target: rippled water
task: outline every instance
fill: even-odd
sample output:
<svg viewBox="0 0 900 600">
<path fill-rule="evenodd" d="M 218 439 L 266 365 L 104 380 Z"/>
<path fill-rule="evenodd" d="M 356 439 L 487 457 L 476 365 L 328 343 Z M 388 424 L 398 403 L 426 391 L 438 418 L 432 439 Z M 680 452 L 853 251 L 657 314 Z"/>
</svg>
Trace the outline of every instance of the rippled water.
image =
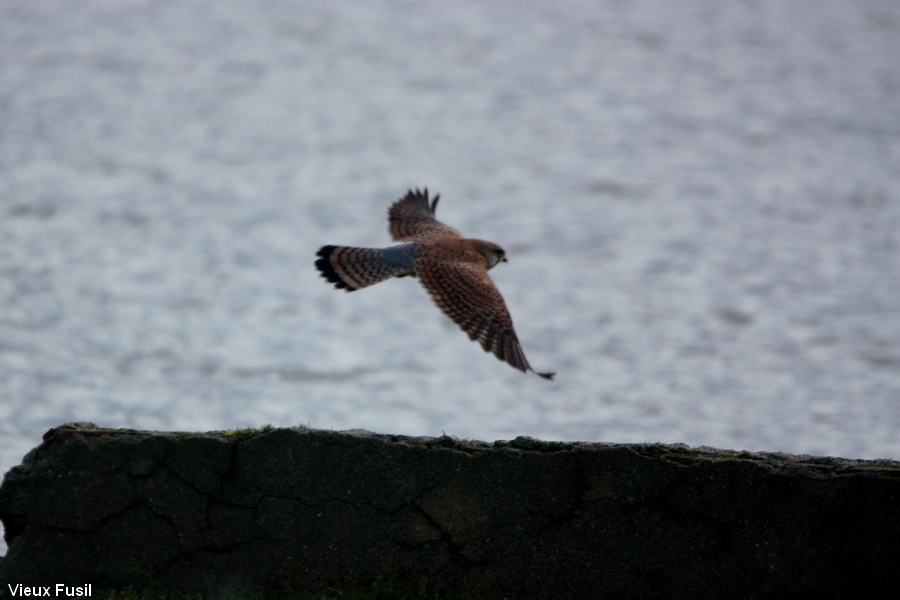
<svg viewBox="0 0 900 600">
<path fill-rule="evenodd" d="M 625 442 L 658 441 L 863 458 L 900 458 L 900 66 L 900 6 L 887 2 L 563 2 L 352 3 L 116 1 L 0 3 L 0 464 L 7 470 L 56 423 L 89 420 L 106 427 L 203 430 L 265 424 L 497 439 L 526 435 L 547 439 Z M 511 259 L 491 273 L 507 300 L 528 357 L 536 369 L 559 371 L 555 384 L 519 373 L 484 353 L 435 309 L 416 281 L 404 278 L 353 294 L 339 293 L 319 279 L 311 263 L 320 244 L 386 245 L 386 207 L 409 187 L 426 186 L 443 195 L 438 216 L 467 235 L 500 243 Z"/>
</svg>

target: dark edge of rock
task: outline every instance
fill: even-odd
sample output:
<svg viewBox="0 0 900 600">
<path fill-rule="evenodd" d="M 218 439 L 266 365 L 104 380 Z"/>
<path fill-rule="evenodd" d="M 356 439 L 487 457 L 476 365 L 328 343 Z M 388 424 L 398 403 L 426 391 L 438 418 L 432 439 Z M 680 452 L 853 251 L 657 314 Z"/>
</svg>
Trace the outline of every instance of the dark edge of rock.
<svg viewBox="0 0 900 600">
<path fill-rule="evenodd" d="M 490 443 L 444 436 L 436 438 L 378 434 L 362 430 L 339 432 L 299 428 L 197 433 L 169 433 L 99 428 L 88 422 L 51 428 L 39 446 L 7 473 L 0 491 L 0 513 L 10 550 L 0 565 L 0 583 L 92 583 L 101 587 L 149 587 L 174 593 L 237 594 L 287 594 L 335 589 L 363 592 L 385 582 L 454 597 L 665 597 L 688 595 L 744 597 L 845 596 L 864 587 L 889 595 L 900 592 L 895 570 L 900 561 L 900 462 L 888 460 L 863 460 L 689 447 L 685 444 L 546 442 L 526 437 Z"/>
</svg>

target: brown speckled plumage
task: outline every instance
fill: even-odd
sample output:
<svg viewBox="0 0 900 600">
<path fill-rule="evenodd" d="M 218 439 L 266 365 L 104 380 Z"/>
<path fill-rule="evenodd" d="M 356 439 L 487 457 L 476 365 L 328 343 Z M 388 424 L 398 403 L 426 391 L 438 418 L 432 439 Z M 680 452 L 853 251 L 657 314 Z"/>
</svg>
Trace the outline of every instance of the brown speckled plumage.
<svg viewBox="0 0 900 600">
<path fill-rule="evenodd" d="M 534 371 L 526 358 L 513 327 L 512 320 L 503 298 L 487 272 L 497 264 L 506 260 L 503 249 L 488 241 L 463 238 L 457 230 L 437 221 L 434 213 L 439 195 L 429 202 L 428 191 L 411 191 L 391 206 L 388 212 L 390 233 L 393 240 L 406 242 L 400 245 L 383 249 L 356 248 L 341 246 L 324 246 L 319 250 L 315 264 L 322 276 L 338 288 L 353 291 L 393 277 L 410 275 L 417 276 L 440 309 L 464 330 L 471 339 L 479 342 L 483 349 L 523 372 Z M 536 373 L 551 380 L 556 373 Z"/>
</svg>

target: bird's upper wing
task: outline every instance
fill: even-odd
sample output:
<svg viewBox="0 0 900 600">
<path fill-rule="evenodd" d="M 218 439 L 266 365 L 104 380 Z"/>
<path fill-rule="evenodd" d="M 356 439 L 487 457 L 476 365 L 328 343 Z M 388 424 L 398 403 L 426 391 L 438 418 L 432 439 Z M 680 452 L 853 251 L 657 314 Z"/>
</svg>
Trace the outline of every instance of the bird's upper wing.
<svg viewBox="0 0 900 600">
<path fill-rule="evenodd" d="M 493 353 L 497 358 L 524 372 L 534 371 L 526 358 L 513 327 L 512 319 L 502 296 L 483 266 L 468 262 L 449 263 L 425 258 L 418 261 L 417 268 L 419 279 L 440 309 L 464 330 L 472 340 L 477 340 L 485 351 Z M 544 378 L 551 379 L 555 373 L 536 373 Z"/>
<path fill-rule="evenodd" d="M 439 198 L 437 194 L 429 204 L 428 192 L 426 188 L 422 191 L 408 191 L 406 195 L 391 206 L 388 211 L 389 221 L 389 231 L 393 240 L 398 241 L 436 235 L 440 236 L 461 237 L 459 231 L 440 222 L 435 219 L 435 211 Z"/>
</svg>

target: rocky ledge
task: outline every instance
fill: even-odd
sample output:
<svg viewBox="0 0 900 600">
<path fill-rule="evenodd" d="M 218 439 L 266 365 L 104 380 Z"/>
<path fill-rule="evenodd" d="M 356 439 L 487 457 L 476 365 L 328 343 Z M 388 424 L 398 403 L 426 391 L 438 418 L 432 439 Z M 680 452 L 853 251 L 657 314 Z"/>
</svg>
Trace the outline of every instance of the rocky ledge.
<svg viewBox="0 0 900 600">
<path fill-rule="evenodd" d="M 365 593 L 383 585 L 419 590 L 430 597 L 588 598 L 609 597 L 827 597 L 858 596 L 900 597 L 900 463 L 693 448 L 683 445 L 543 442 L 528 438 L 488 443 L 450 438 L 418 438 L 357 431 L 337 432 L 294 428 L 189 434 L 100 429 L 90 423 L 57 427 L 6 476 L 0 489 L 0 511 L 9 551 L 0 569 L 0 581 L 14 585 L 91 584 L 94 589 L 130 587 L 212 595 L 287 594 L 333 590 Z"/>
</svg>

